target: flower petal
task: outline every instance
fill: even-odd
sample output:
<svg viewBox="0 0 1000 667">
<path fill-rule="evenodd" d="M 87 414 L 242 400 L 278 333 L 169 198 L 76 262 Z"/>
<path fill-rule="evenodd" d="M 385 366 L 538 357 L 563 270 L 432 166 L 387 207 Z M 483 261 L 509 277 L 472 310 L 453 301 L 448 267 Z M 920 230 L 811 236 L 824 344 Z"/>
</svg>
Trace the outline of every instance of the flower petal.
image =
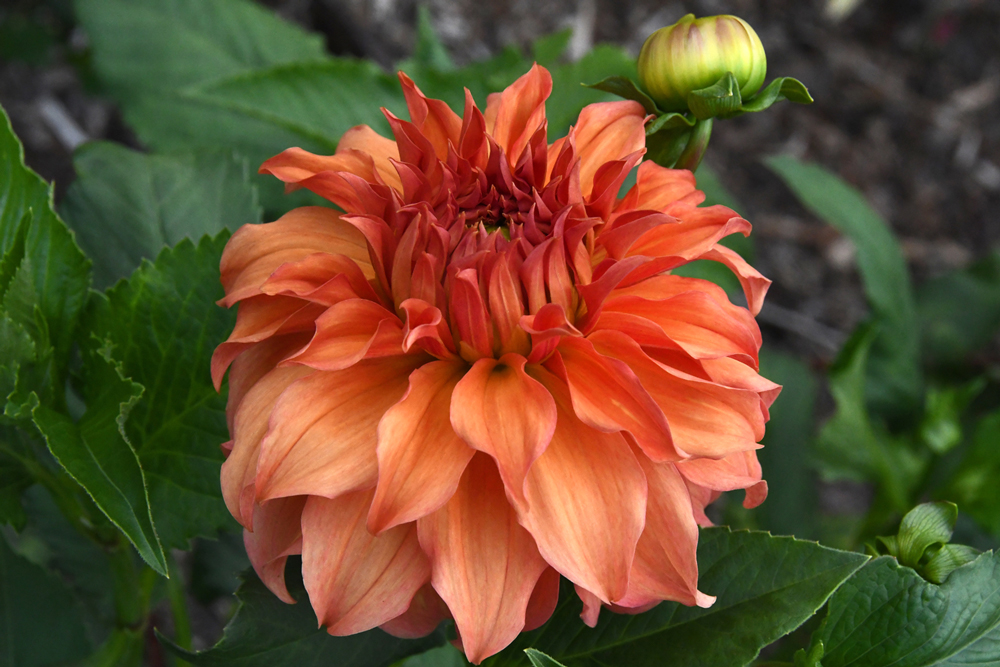
<svg viewBox="0 0 1000 667">
<path fill-rule="evenodd" d="M 589 197 L 593 188 L 595 174 L 605 163 L 621 159 L 645 147 L 645 136 L 644 125 L 646 113 L 640 103 L 629 100 L 590 104 L 583 108 L 572 131 L 580 161 L 580 186 L 585 197 Z"/>
<path fill-rule="evenodd" d="M 770 280 L 765 277 L 752 267 L 737 252 L 717 244 L 697 258 L 721 262 L 732 270 L 740 282 L 745 294 L 750 311 L 755 317 L 760 311 L 766 294 L 771 284 Z"/>
<path fill-rule="evenodd" d="M 536 64 L 501 93 L 498 98 L 489 97 L 486 112 L 487 130 L 506 153 L 510 166 L 516 165 L 530 138 L 545 121 L 545 101 L 552 92 L 552 77 L 546 69 Z M 495 117 L 494 123 L 489 122 Z"/>
<path fill-rule="evenodd" d="M 638 463 L 623 435 L 602 433 L 583 423 L 574 413 L 568 387 L 557 377 L 540 367 L 529 367 L 529 373 L 543 384 L 554 397 L 557 408 L 557 426 L 549 446 L 530 468 L 526 481 L 527 509 L 520 513 L 522 524 L 531 532 L 544 559 L 570 580 L 592 591 L 605 601 L 617 600 L 625 595 L 636 545 L 644 524 L 646 500 L 646 480 Z"/>
<path fill-rule="evenodd" d="M 376 534 L 400 524 L 413 521 L 438 509 L 454 494 L 465 468 L 475 451 L 461 440 L 452 427 L 449 415 L 452 393 L 467 366 L 461 362 L 432 361 L 413 372 L 409 379 L 409 387 L 403 398 L 386 412 L 378 426 L 377 454 L 379 467 L 378 484 L 368 521 L 369 530 Z"/>
<path fill-rule="evenodd" d="M 524 372 L 526 358 L 513 354 L 506 354 L 499 361 L 492 359 L 480 359 L 458 383 L 452 395 L 450 412 L 452 425 L 459 436 L 472 447 L 493 457 L 509 494 L 515 503 L 524 503 L 524 480 L 530 466 L 542 453 L 550 441 L 556 425 L 556 408 L 552 397 L 542 385 Z"/>
<path fill-rule="evenodd" d="M 750 508 L 758 506 L 767 498 L 767 483 L 761 480 L 762 472 L 755 451 L 735 452 L 721 459 L 696 459 L 679 463 L 677 467 L 687 480 L 702 487 L 715 491 L 729 491 L 739 489 L 747 489 L 743 507 Z"/>
<path fill-rule="evenodd" d="M 256 573 L 263 583 L 280 599 L 289 604 L 295 603 L 286 586 L 284 577 L 285 565 L 289 555 L 301 553 L 302 540 L 301 517 L 306 499 L 303 495 L 298 497 L 284 498 L 253 507 L 253 517 L 254 533 L 244 529 L 244 542 L 247 554 Z"/>
<path fill-rule="evenodd" d="M 278 398 L 292 383 L 314 371 L 304 367 L 275 368 L 266 374 L 246 393 L 234 416 L 233 449 L 221 468 L 221 485 L 224 499 L 231 514 L 246 528 L 253 530 L 254 477 L 258 459 L 261 440 L 266 432 L 269 417 Z"/>
<path fill-rule="evenodd" d="M 525 616 L 524 633 L 538 628 L 547 622 L 554 612 L 558 603 L 560 584 L 560 572 L 549 566 L 541 575 L 529 600 Z"/>
<path fill-rule="evenodd" d="M 399 160 L 399 153 L 395 141 L 382 136 L 366 125 L 360 125 L 347 130 L 339 140 L 337 149 L 338 153 L 355 150 L 368 154 L 372 158 L 376 172 L 383 181 L 401 193 L 402 188 L 398 174 L 392 164 L 392 160 Z"/>
<path fill-rule="evenodd" d="M 665 600 L 677 601 L 687 605 L 709 606 L 715 599 L 697 591 L 698 570 L 697 559 L 698 526 L 695 520 L 689 491 L 684 479 L 673 463 L 654 463 L 642 456 L 637 456 L 646 476 L 648 487 L 648 495 L 645 527 L 637 545 L 636 554 L 630 577 L 628 594 L 616 604 L 626 607 L 640 607 Z"/>
<path fill-rule="evenodd" d="M 420 549 L 414 524 L 399 526 L 375 537 L 365 528 L 365 519 L 372 497 L 372 490 L 345 494 L 335 499 L 309 496 L 302 515 L 302 563 L 304 584 L 317 617 L 331 635 L 340 636 L 358 633 L 378 626 L 404 613 L 417 590 L 428 580 L 430 567 L 426 557 Z"/>
<path fill-rule="evenodd" d="M 606 432 L 628 431 L 636 440 L 647 456 L 658 461 L 679 460 L 687 456 L 671 438 L 671 430 L 663 411 L 627 364 L 598 352 L 589 340 L 580 338 L 563 338 L 558 349 L 563 363 L 575 413 L 584 422 L 596 429 Z"/>
<path fill-rule="evenodd" d="M 240 300 L 260 293 L 260 287 L 275 270 L 284 263 L 297 261 L 317 252 L 343 255 L 354 261 L 369 280 L 374 277 L 367 243 L 363 235 L 352 225 L 342 220 L 334 210 L 322 207 L 303 207 L 294 209 L 274 222 L 257 225 L 243 225 L 230 239 L 223 253 L 220 269 L 222 283 L 227 295 L 221 302 L 226 308 Z"/>
<path fill-rule="evenodd" d="M 431 585 L 427 583 L 418 590 L 404 613 L 378 627 L 384 631 L 396 637 L 410 639 L 423 637 L 433 632 L 442 621 L 451 617 L 450 611 L 447 606 Z"/>
<path fill-rule="evenodd" d="M 452 612 L 468 658 L 474 665 L 508 645 L 524 627 L 527 605 L 540 575 L 548 566 L 539 554 L 531 535 L 518 523 L 516 514 L 508 502 L 495 463 L 487 456 L 479 454 L 470 462 L 454 495 L 442 508 L 417 521 L 420 544 L 431 560 L 431 582 Z"/>
<path fill-rule="evenodd" d="M 315 320 L 316 333 L 306 347 L 283 363 L 288 364 L 300 364 L 320 370 L 334 371 L 350 367 L 365 358 L 384 357 L 404 354 L 402 324 L 395 314 L 376 302 L 363 299 L 349 299 L 333 305 Z"/>
<path fill-rule="evenodd" d="M 256 471 L 256 492 L 258 501 L 301 494 L 316 495 L 332 498 L 347 491 L 374 486 L 377 478 L 378 466 L 375 450 L 378 423 L 386 411 L 402 397 L 408 385 L 408 375 L 427 359 L 416 355 L 364 361 L 346 370 L 314 373 L 289 386 L 274 406 L 268 431 L 261 444 Z"/>
</svg>

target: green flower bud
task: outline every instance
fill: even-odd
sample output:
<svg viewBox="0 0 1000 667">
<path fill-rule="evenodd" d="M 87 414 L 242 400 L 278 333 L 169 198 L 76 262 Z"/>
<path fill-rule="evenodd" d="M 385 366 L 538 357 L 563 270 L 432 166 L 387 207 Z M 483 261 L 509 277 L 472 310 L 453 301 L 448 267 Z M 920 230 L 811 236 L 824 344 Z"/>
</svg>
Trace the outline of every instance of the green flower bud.
<svg viewBox="0 0 1000 667">
<path fill-rule="evenodd" d="M 648 37 L 641 50 L 638 62 L 638 75 L 643 87 L 664 111 L 686 111 L 689 92 L 711 86 L 731 71 L 735 77 L 744 100 L 755 93 L 763 83 L 766 73 L 766 55 L 759 37 L 750 25 L 738 17 L 726 15 L 695 19 L 694 14 L 688 14 L 675 24 L 658 30 Z"/>
</svg>

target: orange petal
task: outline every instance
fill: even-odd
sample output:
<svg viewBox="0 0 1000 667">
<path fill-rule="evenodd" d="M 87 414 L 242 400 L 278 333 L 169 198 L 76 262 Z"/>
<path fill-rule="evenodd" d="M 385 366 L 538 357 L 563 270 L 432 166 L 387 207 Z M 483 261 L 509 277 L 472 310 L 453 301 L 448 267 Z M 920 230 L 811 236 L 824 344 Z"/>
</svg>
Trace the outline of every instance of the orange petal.
<svg viewBox="0 0 1000 667">
<path fill-rule="evenodd" d="M 554 612 L 558 603 L 560 583 L 560 575 L 554 568 L 548 567 L 539 578 L 527 606 L 525 617 L 524 631 L 527 632 L 540 627 L 547 622 Z"/>
<path fill-rule="evenodd" d="M 474 665 L 508 645 L 524 627 L 527 605 L 537 582 L 547 565 L 540 555 L 530 534 L 518 524 L 516 513 L 508 502 L 495 463 L 487 456 L 479 454 L 470 462 L 454 495 L 442 508 L 418 521 L 420 544 L 431 560 L 431 582 L 452 612 L 468 658 Z"/>
<path fill-rule="evenodd" d="M 536 64 L 501 93 L 498 98 L 489 97 L 486 112 L 487 130 L 504 151 L 511 166 L 516 165 L 530 138 L 545 121 L 545 102 L 552 90 L 552 77 L 546 69 Z M 491 125 L 491 118 L 495 118 L 495 122 Z"/>
<path fill-rule="evenodd" d="M 627 595 L 617 603 L 624 607 L 640 607 L 665 600 L 672 600 L 688 605 L 708 606 L 715 600 L 697 591 L 698 570 L 697 559 L 698 526 L 694 518 L 690 495 L 684 479 L 673 463 L 654 463 L 642 456 L 637 457 L 647 477 L 648 495 L 645 527 L 638 543 Z"/>
<path fill-rule="evenodd" d="M 442 621 L 451 617 L 450 610 L 431 585 L 427 583 L 418 590 L 405 613 L 378 626 L 384 631 L 396 637 L 410 639 L 423 637 L 433 632 Z"/>
<path fill-rule="evenodd" d="M 391 160 L 399 160 L 399 153 L 395 141 L 382 136 L 366 125 L 360 125 L 347 130 L 339 140 L 337 150 L 338 154 L 352 150 L 360 151 L 371 156 L 377 173 L 385 183 L 402 193 L 402 188 L 398 174 L 392 164 Z"/>
<path fill-rule="evenodd" d="M 558 348 L 565 370 L 575 415 L 592 427 L 605 432 L 629 431 L 648 457 L 658 461 L 678 460 L 687 456 L 672 440 L 670 427 L 662 410 L 630 368 L 623 362 L 599 353 L 590 341 L 580 338 L 563 338 Z"/>
<path fill-rule="evenodd" d="M 255 571 L 263 583 L 280 599 L 289 604 L 295 603 L 286 586 L 284 577 L 285 565 L 289 555 L 301 553 L 302 534 L 301 527 L 301 515 L 307 499 L 303 496 L 272 501 L 255 507 L 253 520 L 254 532 L 244 530 L 244 542 L 247 554 Z"/>
<path fill-rule="evenodd" d="M 284 336 L 276 336 L 254 346 L 239 355 L 233 362 L 229 372 L 229 387 L 226 410 L 228 427 L 231 434 L 234 429 L 233 421 L 238 408 L 247 392 L 266 374 L 275 368 L 279 362 L 293 354 L 309 341 L 310 335 L 308 331 Z M 221 378 L 217 390 L 221 387 Z"/>
<path fill-rule="evenodd" d="M 583 423 L 574 413 L 568 389 L 559 378 L 540 367 L 529 367 L 530 374 L 541 382 L 554 397 L 557 408 L 557 426 L 549 446 L 530 468 L 526 481 L 527 509 L 521 512 L 521 522 L 532 534 L 544 559 L 570 580 L 592 591 L 605 601 L 617 600 L 625 595 L 636 545 L 644 523 L 646 500 L 646 480 L 638 463 L 623 435 L 602 433 Z"/>
<path fill-rule="evenodd" d="M 413 355 L 365 361 L 343 371 L 317 372 L 291 385 L 274 406 L 268 431 L 262 442 L 256 470 L 256 492 L 258 501 L 300 494 L 317 495 L 332 498 L 347 491 L 374 486 L 377 478 L 376 434 L 379 421 L 387 410 L 401 398 L 407 387 L 408 375 L 426 359 Z"/>
<path fill-rule="evenodd" d="M 735 251 L 717 244 L 698 258 L 722 263 L 732 270 L 740 282 L 745 294 L 750 311 L 753 315 L 757 315 L 762 307 L 763 301 L 772 282 L 750 265 Z"/>
<path fill-rule="evenodd" d="M 301 364 L 320 370 L 334 371 L 350 367 L 365 358 L 384 357 L 404 354 L 402 324 L 396 315 L 378 303 L 364 299 L 349 299 L 335 304 L 315 320 L 316 332 L 310 342 L 300 352 L 286 360 L 286 364 Z"/>
<path fill-rule="evenodd" d="M 347 256 L 324 253 L 315 253 L 295 262 L 285 263 L 276 269 L 261 287 L 262 293 L 270 295 L 282 295 L 293 296 L 329 306 L 347 298 L 363 298 L 374 301 L 378 300 L 378 296 L 357 264 Z"/>
<path fill-rule="evenodd" d="M 641 104 L 628 100 L 590 104 L 582 109 L 578 121 L 572 131 L 580 161 L 580 186 L 585 197 L 589 197 L 593 188 L 595 174 L 605 163 L 621 159 L 645 147 L 644 123 L 646 114 Z"/>
<path fill-rule="evenodd" d="M 371 490 L 345 494 L 333 500 L 316 496 L 309 497 L 302 515 L 302 563 L 304 584 L 320 624 L 326 626 L 329 633 L 336 636 L 350 635 L 376 627 L 404 613 L 417 590 L 429 579 L 429 564 L 418 543 L 415 524 L 399 526 L 375 537 L 365 528 L 365 519 L 372 497 Z"/>
<path fill-rule="evenodd" d="M 233 516 L 245 527 L 252 530 L 254 491 L 254 477 L 259 454 L 261 440 L 266 432 L 269 418 L 276 402 L 281 394 L 290 384 L 314 371 L 304 367 L 276 368 L 266 374 L 246 393 L 234 416 L 233 449 L 221 468 L 221 487 L 227 507 Z"/>
<path fill-rule="evenodd" d="M 479 359 L 456 386 L 452 396 L 450 412 L 452 425 L 459 436 L 472 447 L 493 457 L 506 487 L 514 502 L 524 503 L 524 480 L 530 466 L 543 453 L 556 427 L 556 408 L 552 397 L 544 387 L 524 372 L 525 358 L 514 354 L 507 354 L 498 361 L 493 359 Z"/>
<path fill-rule="evenodd" d="M 263 162 L 258 173 L 268 173 L 286 183 L 298 183 L 322 172 L 347 172 L 352 173 L 370 182 L 374 182 L 374 165 L 372 159 L 362 152 L 338 149 L 337 154 L 332 156 L 318 155 L 294 146 Z"/>
<path fill-rule="evenodd" d="M 399 71 L 398 75 L 411 117 L 411 121 L 432 144 L 436 155 L 441 160 L 447 160 L 449 144 L 458 146 L 463 121 L 444 101 L 427 98 L 407 75 Z"/>
<path fill-rule="evenodd" d="M 467 365 L 461 362 L 431 361 L 410 374 L 408 390 L 403 398 L 386 412 L 379 424 L 377 452 L 379 468 L 378 484 L 368 521 L 369 530 L 376 534 L 403 523 L 413 521 L 438 509 L 454 494 L 465 468 L 475 451 L 461 440 L 452 427 L 449 416 L 452 393 Z"/>
<path fill-rule="evenodd" d="M 229 240 L 223 253 L 220 268 L 222 283 L 227 295 L 221 302 L 226 308 L 247 297 L 260 293 L 260 287 L 275 270 L 284 263 L 298 261 L 316 252 L 345 255 L 356 263 L 368 279 L 374 278 L 374 274 L 365 237 L 352 225 L 342 220 L 335 211 L 322 207 L 301 207 L 291 211 L 272 223 L 242 226 Z"/>
<path fill-rule="evenodd" d="M 750 391 L 725 387 L 687 375 L 655 361 L 655 350 L 645 351 L 629 338 L 615 331 L 603 330 L 592 333 L 589 338 L 599 352 L 623 361 L 629 366 L 666 416 L 676 446 L 694 456 L 721 457 L 739 451 L 758 449 L 757 441 L 763 436 L 764 424 L 758 395 Z"/>
<path fill-rule="evenodd" d="M 758 506 L 767 498 L 767 483 L 761 480 L 761 468 L 755 451 L 745 451 L 731 454 L 721 459 L 696 459 L 679 463 L 677 468 L 690 482 L 714 491 L 729 491 L 739 489 L 747 489 L 743 507 L 750 508 Z"/>
<path fill-rule="evenodd" d="M 690 209 L 677 223 L 659 225 L 640 236 L 628 249 L 627 256 L 641 255 L 651 257 L 675 257 L 693 261 L 710 250 L 718 240 L 734 233 L 741 233 L 747 236 L 751 230 L 751 224 L 723 205 L 710 207 Z"/>
<path fill-rule="evenodd" d="M 666 210 L 669 205 L 687 196 L 696 191 L 696 181 L 693 173 L 684 169 L 668 169 L 648 160 L 640 165 L 637 171 L 636 185 L 627 193 L 616 213 L 621 213 L 633 210 L 650 210 L 660 212 Z"/>
</svg>

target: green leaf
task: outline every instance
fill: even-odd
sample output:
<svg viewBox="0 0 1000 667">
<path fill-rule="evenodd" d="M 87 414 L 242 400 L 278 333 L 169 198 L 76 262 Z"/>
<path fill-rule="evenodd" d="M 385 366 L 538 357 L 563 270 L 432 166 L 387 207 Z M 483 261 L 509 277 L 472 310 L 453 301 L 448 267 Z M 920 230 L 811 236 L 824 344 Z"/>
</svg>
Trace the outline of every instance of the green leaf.
<svg viewBox="0 0 1000 667">
<path fill-rule="evenodd" d="M 902 564 L 915 567 L 920 563 L 927 549 L 936 543 L 945 544 L 950 540 L 958 514 L 958 507 L 952 502 L 934 502 L 919 505 L 907 513 L 902 520 L 897 537 L 899 552 L 897 557 Z"/>
<path fill-rule="evenodd" d="M 23 530 L 27 518 L 21 499 L 24 492 L 31 485 L 33 481 L 16 458 L 0 449 L 0 525 L 9 524 L 17 531 Z"/>
<path fill-rule="evenodd" d="M 623 76 L 611 76 L 593 84 L 587 84 L 586 87 L 610 93 L 622 98 L 635 101 L 642 104 L 647 113 L 659 115 L 658 109 L 654 101 L 634 83 L 633 79 Z M 663 114 L 653 122 L 655 126 L 658 122 L 662 126 L 661 119 L 683 115 L 677 114 Z"/>
<path fill-rule="evenodd" d="M 932 387 L 927 390 L 925 411 L 920 426 L 920 438 L 936 454 L 943 455 L 961 443 L 963 439 L 963 429 L 962 422 L 963 414 L 969 405 L 982 391 L 986 385 L 986 379 L 981 377 L 962 385 L 943 388 Z"/>
<path fill-rule="evenodd" d="M 975 560 L 981 552 L 972 547 L 959 544 L 946 544 L 940 546 L 920 569 L 920 573 L 929 581 L 936 584 L 943 584 L 954 570 Z"/>
<path fill-rule="evenodd" d="M 529 648 L 524 651 L 533 666 L 534 667 L 564 667 L 561 663 L 542 652 L 532 648 Z"/>
<path fill-rule="evenodd" d="M 823 604 L 830 594 L 867 560 L 863 555 L 829 549 L 818 544 L 756 532 L 731 532 L 726 528 L 702 529 L 698 552 L 700 590 L 719 597 L 711 608 L 704 609 L 665 602 L 647 612 L 633 616 L 602 612 L 596 629 L 587 628 L 578 617 L 582 605 L 572 593 L 563 597 L 549 622 L 537 630 L 523 634 L 506 649 L 484 663 L 493 667 L 528 664 L 523 649 L 536 648 L 573 667 L 580 665 L 625 665 L 636 667 L 681 664 L 727 667 L 749 664 L 763 647 L 799 626 Z"/>
<path fill-rule="evenodd" d="M 971 447 L 964 457 L 959 467 L 941 495 L 958 503 L 964 511 L 995 536 L 1000 536 L 1000 486 L 996 482 L 1000 475 L 1000 448 L 996 447 L 1000 439 L 1000 409 L 983 418 L 977 425 Z"/>
<path fill-rule="evenodd" d="M 215 391 L 210 378 L 210 361 L 214 348 L 228 336 L 234 324 L 234 313 L 214 304 L 223 294 L 218 275 L 219 260 L 229 234 L 224 232 L 213 239 L 206 236 L 197 246 L 187 240 L 161 253 L 154 264 L 145 261 L 127 282 L 121 282 L 104 295 L 95 295 L 84 322 L 91 333 L 89 344 L 109 349 L 128 377 L 146 388 L 123 427 L 136 451 L 147 481 L 151 513 L 158 534 L 165 548 L 186 548 L 190 537 L 213 534 L 234 524 L 220 497 L 219 476 L 223 456 L 218 446 L 229 438 L 225 418 L 225 397 Z M 85 401 L 95 389 L 87 383 L 83 387 Z"/>
<path fill-rule="evenodd" d="M 851 239 L 857 248 L 857 261 L 870 305 L 879 322 L 880 329 L 871 364 L 868 399 L 881 409 L 914 409 L 919 401 L 922 381 L 920 365 L 919 330 L 909 275 L 902 251 L 889 226 L 871 207 L 860 193 L 837 176 L 818 165 L 806 163 L 789 156 L 777 156 L 765 159 L 765 164 L 783 179 L 807 209 Z"/>
<path fill-rule="evenodd" d="M 342 133 L 354 126 L 365 123 L 384 135 L 389 135 L 389 125 L 379 108 L 384 107 L 399 114 L 404 112 L 405 104 L 399 83 L 369 61 L 340 58 L 314 62 L 289 64 L 252 72 L 190 88 L 184 92 L 185 97 L 225 111 L 268 123 L 308 140 L 330 153 L 334 152 Z"/>
<path fill-rule="evenodd" d="M 613 94 L 582 85 L 584 82 L 613 76 L 628 77 L 637 77 L 635 60 L 621 48 L 601 43 L 576 62 L 552 66 L 550 70 L 553 80 L 553 91 L 546 104 L 546 114 L 549 124 L 549 141 L 565 135 L 571 125 L 576 124 L 580 112 L 585 105 L 617 99 Z M 527 71 L 528 67 L 524 67 L 522 74 Z"/>
<path fill-rule="evenodd" d="M 454 70 L 455 66 L 446 48 L 437 34 L 432 24 L 430 12 L 426 5 L 420 4 L 417 9 L 416 43 L 412 57 L 397 64 L 395 70 L 409 71 L 410 69 L 423 68 L 444 72 Z"/>
<path fill-rule="evenodd" d="M 83 487 L 106 516 L 128 537 L 144 560 L 156 571 L 166 577 L 167 567 L 164 553 L 153 525 L 145 475 L 134 449 L 125 432 L 125 423 L 143 392 L 143 386 L 130 381 L 123 373 L 121 366 L 113 361 L 106 350 L 85 352 L 85 385 L 89 390 L 87 411 L 77 425 L 67 416 L 44 406 L 36 406 L 32 413 L 34 423 L 42 434 L 53 456 L 73 478 Z"/>
<path fill-rule="evenodd" d="M 741 112 L 759 112 L 767 109 L 775 103 L 784 100 L 800 104 L 809 104 L 814 101 L 805 85 L 792 77 L 783 77 L 774 80 L 763 89 L 742 103 Z"/>
<path fill-rule="evenodd" d="M 925 581 L 914 571 L 887 557 L 872 561 L 842 586 L 830 599 L 828 618 L 812 641 L 822 640 L 825 646 L 823 667 L 921 667 L 933 665 L 1000 665 L 1000 565 L 1000 555 L 989 552 L 981 555 L 974 561 L 953 571 L 943 585 L 938 586 Z"/>
<path fill-rule="evenodd" d="M 817 536 L 815 513 L 817 505 L 816 483 L 810 466 L 815 430 L 814 412 L 818 388 L 817 379 L 807 366 L 797 358 L 765 347 L 761 350 L 760 365 L 762 375 L 783 386 L 782 392 L 770 409 L 770 420 L 758 456 L 767 475 L 769 500 L 754 511 L 761 527 L 778 534 L 792 534 L 802 538 L 813 538 Z"/>
<path fill-rule="evenodd" d="M 129 101 L 146 96 L 157 97 L 199 83 L 285 63 L 324 58 L 323 39 L 278 18 L 273 12 L 247 0 L 75 0 L 76 14 L 91 40 L 93 65 L 101 80 L 119 100 Z"/>
<path fill-rule="evenodd" d="M 232 595 L 239 586 L 239 575 L 250 566 L 241 533 L 224 533 L 217 539 L 200 538 L 196 540 L 191 554 L 190 579 L 190 591 L 200 603 L 207 605 L 221 597 Z"/>
<path fill-rule="evenodd" d="M 924 355 L 933 365 L 956 365 L 966 360 L 969 355 L 988 344 L 1000 330 L 1000 252 L 995 251 L 968 268 L 931 279 L 922 284 L 917 293 L 917 309 L 921 325 Z"/>
<path fill-rule="evenodd" d="M 35 344 L 54 347 L 54 361 L 58 370 L 65 367 L 79 315 L 86 301 L 90 280 L 90 263 L 77 246 L 72 234 L 55 214 L 52 205 L 52 189 L 24 164 L 22 146 L 14 134 L 6 113 L 0 110 L 0 255 L 3 259 L 0 274 L 3 307 L 9 316 L 31 332 L 38 332 L 38 325 L 45 326 L 44 339 L 35 338 Z M 41 316 L 42 322 L 35 321 L 36 307 Z"/>
<path fill-rule="evenodd" d="M 259 581 L 252 571 L 248 572 L 236 594 L 241 604 L 218 644 L 207 650 L 199 652 L 186 651 L 160 636 L 161 641 L 176 655 L 196 666 L 213 667 L 319 667 L 331 665 L 349 665 L 353 667 L 386 667 L 409 656 L 424 652 L 445 642 L 440 630 L 423 639 L 409 640 L 395 638 L 377 629 L 345 637 L 331 637 L 318 624 L 305 592 L 298 568 L 291 563 L 285 573 L 289 591 L 298 603 L 291 605 L 283 603 Z"/>
<path fill-rule="evenodd" d="M 154 259 L 165 246 L 172 246 L 186 238 L 196 241 L 206 234 L 214 235 L 224 229 L 233 231 L 244 224 L 261 222 L 262 213 L 257 203 L 256 189 L 250 184 L 247 161 L 222 153 L 171 155 L 147 155 L 110 142 L 95 142 L 83 146 L 73 157 L 78 178 L 71 184 L 61 210 L 69 225 L 74 228 L 81 245 L 95 261 L 95 287 L 103 289 L 133 272 L 143 259 Z"/>
<path fill-rule="evenodd" d="M 862 326 L 846 343 L 829 374 L 829 387 L 837 408 L 833 417 L 824 424 L 817 443 L 817 452 L 824 473 L 827 477 L 878 481 L 894 509 L 902 513 L 909 508 L 909 493 L 918 481 L 926 457 L 911 450 L 905 442 L 894 439 L 885 429 L 872 423 L 864 401 L 869 352 L 878 332 L 873 326 Z"/>
<path fill-rule="evenodd" d="M 534 60 L 539 64 L 545 67 L 549 67 L 555 64 L 564 54 L 571 40 L 573 33 L 572 29 L 566 29 L 549 34 L 535 40 L 532 45 L 532 55 Z"/>
<path fill-rule="evenodd" d="M 450 643 L 438 647 L 417 655 L 411 656 L 399 664 L 399 667 L 467 667 L 469 663 L 462 652 Z"/>
<path fill-rule="evenodd" d="M 687 106 L 698 120 L 705 120 L 716 117 L 729 117 L 739 113 L 742 106 L 742 101 L 739 84 L 732 72 L 728 72 L 720 80 L 708 87 L 692 91 L 687 98 Z"/>
<path fill-rule="evenodd" d="M 0 535 L 0 661 L 6 667 L 46 667 L 56 664 L 74 664 L 86 656 L 90 650 L 83 623 L 81 609 L 63 583 L 42 568 L 12 551 Z"/>
</svg>

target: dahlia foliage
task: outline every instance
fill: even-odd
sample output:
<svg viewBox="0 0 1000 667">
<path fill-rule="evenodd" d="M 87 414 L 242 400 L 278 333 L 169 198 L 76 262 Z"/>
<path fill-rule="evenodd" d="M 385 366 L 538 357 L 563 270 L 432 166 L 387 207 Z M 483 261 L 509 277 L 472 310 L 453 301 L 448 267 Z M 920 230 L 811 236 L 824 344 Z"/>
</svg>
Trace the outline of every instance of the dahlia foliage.
<svg viewBox="0 0 1000 667">
<path fill-rule="evenodd" d="M 229 368 L 229 425 L 232 437 L 221 475 L 225 501 L 245 529 L 246 548 L 260 577 L 277 596 L 292 602 L 283 580 L 286 558 L 299 553 L 310 604 L 331 635 L 346 635 L 377 627 L 404 638 L 428 634 L 443 618 L 453 618 L 466 656 L 477 663 L 546 621 L 556 605 L 560 575 L 573 582 L 584 603 L 584 621 L 594 626 L 601 607 L 634 614 L 665 600 L 709 607 L 715 598 L 697 590 L 697 525 L 706 525 L 705 507 L 723 491 L 746 488 L 745 506 L 758 505 L 767 494 L 755 453 L 779 386 L 757 375 L 760 334 L 754 318 L 770 283 L 718 240 L 751 225 L 725 206 L 704 207 L 692 173 L 643 162 L 646 114 L 639 103 L 624 101 L 588 105 L 566 137 L 548 145 L 545 102 L 553 86 L 548 71 L 537 65 L 479 111 L 468 91 L 462 118 L 400 74 L 411 122 L 386 112 L 394 141 L 362 125 L 345 133 L 334 156 L 320 156 L 292 147 L 261 166 L 292 188 L 306 187 L 342 208 L 297 208 L 271 224 L 244 226 L 232 237 L 222 258 L 223 306 L 240 305 L 234 332 L 215 352 L 212 370 L 217 387 Z M 750 309 L 734 305 L 714 283 L 668 273 L 698 258 L 722 262 L 740 278 Z M 619 198 L 625 177 L 638 166 L 636 184 Z"/>
</svg>

